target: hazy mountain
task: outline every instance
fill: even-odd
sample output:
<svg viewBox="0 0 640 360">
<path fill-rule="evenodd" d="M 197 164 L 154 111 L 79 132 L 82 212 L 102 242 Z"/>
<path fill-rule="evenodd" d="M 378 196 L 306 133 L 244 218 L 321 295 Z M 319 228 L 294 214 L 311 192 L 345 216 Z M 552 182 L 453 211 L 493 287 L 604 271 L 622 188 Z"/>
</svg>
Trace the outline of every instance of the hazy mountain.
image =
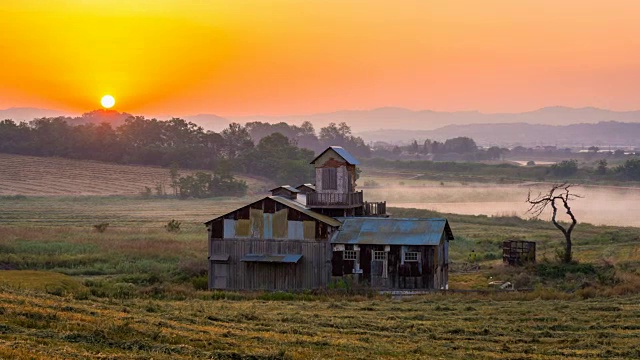
<svg viewBox="0 0 640 360">
<path fill-rule="evenodd" d="M 36 118 L 49 117 L 69 116 L 73 114 L 71 114 L 60 111 L 48 109 L 31 108 L 23 107 L 15 107 L 17 108 L 0 109 L 0 120 L 11 119 L 17 122 L 26 121 L 30 121 Z"/>
<path fill-rule="evenodd" d="M 561 126 L 522 123 L 504 124 L 486 124 L 450 125 L 433 130 L 380 130 L 357 133 L 366 141 L 380 141 L 400 143 L 407 143 L 415 139 L 421 142 L 428 139 L 441 141 L 460 136 L 472 137 L 479 145 L 488 146 L 492 145 L 507 146 L 520 145 L 524 146 L 547 145 L 570 146 L 604 146 L 611 145 L 640 147 L 640 122 L 633 123 L 627 122 L 606 121 L 593 124 L 576 124 Z"/>
<path fill-rule="evenodd" d="M 299 124 L 305 121 L 311 121 L 317 130 L 331 122 L 347 122 L 356 132 L 360 132 L 381 129 L 397 129 L 430 130 L 449 125 L 478 124 L 491 123 L 523 123 L 557 125 L 566 125 L 580 123 L 595 123 L 603 121 L 640 122 L 640 111 L 630 111 L 620 112 L 589 107 L 585 108 L 559 107 L 548 107 L 529 112 L 517 113 L 483 113 L 475 111 L 459 112 L 440 112 L 428 110 L 415 111 L 403 108 L 388 107 L 369 110 L 363 110 L 341 111 L 308 115 L 286 116 L 249 116 L 233 118 L 232 120 L 242 123 L 249 121 L 263 121 L 273 123 L 282 121 L 290 123 Z"/>
<path fill-rule="evenodd" d="M 187 121 L 195 123 L 202 127 L 206 130 L 210 130 L 212 131 L 219 132 L 226 128 L 232 121 L 222 117 L 212 114 L 200 114 L 196 115 L 182 117 Z"/>
</svg>

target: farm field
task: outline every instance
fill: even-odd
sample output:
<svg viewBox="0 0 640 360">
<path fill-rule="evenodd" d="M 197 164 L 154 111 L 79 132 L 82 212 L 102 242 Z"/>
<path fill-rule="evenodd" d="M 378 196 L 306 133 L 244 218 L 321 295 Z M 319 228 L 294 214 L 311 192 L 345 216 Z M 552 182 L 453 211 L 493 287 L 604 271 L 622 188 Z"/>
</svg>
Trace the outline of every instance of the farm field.
<svg viewBox="0 0 640 360">
<path fill-rule="evenodd" d="M 157 184 L 162 184 L 168 192 L 172 191 L 169 187 L 170 181 L 169 170 L 165 168 L 144 166 L 121 165 L 82 160 L 76 160 L 47 157 L 38 157 L 0 153 L 0 195 L 20 195 L 31 196 L 54 195 L 60 196 L 69 195 L 138 195 L 147 187 L 154 189 Z M 240 175 L 238 178 L 247 181 L 250 191 L 263 192 L 271 188 L 264 180 Z M 187 175 L 193 171 L 181 171 L 181 175 Z"/>
<path fill-rule="evenodd" d="M 628 358 L 640 357 L 640 327 L 636 321 L 640 312 L 640 230 L 635 227 L 598 226 L 579 224 L 574 233 L 574 252 L 579 263 L 566 267 L 555 264 L 555 254 L 561 243 L 561 234 L 548 222 L 515 217 L 477 216 L 438 213 L 423 209 L 389 208 L 394 217 L 448 217 L 456 238 L 451 244 L 450 289 L 482 293 L 441 293 L 399 298 L 350 288 L 300 293 L 247 293 L 206 291 L 207 252 L 205 221 L 243 205 L 261 195 L 255 194 L 242 198 L 187 200 L 133 196 L 49 196 L 0 196 L 0 358 L 33 359 L 82 359 L 86 358 L 141 359 L 215 358 L 220 359 L 355 359 L 390 358 L 496 359 L 501 358 L 536 359 Z M 517 238 L 537 241 L 539 265 L 522 268 L 505 268 L 500 261 L 502 241 Z M 506 293 L 488 291 L 488 281 L 511 281 L 517 288 L 534 290 Z M 469 271 L 465 263 L 472 249 L 477 254 L 480 270 Z M 181 222 L 181 232 L 167 232 L 164 227 L 172 218 Z M 95 231 L 93 224 L 110 223 L 104 232 Z M 473 193 L 451 192 L 462 199 Z"/>
<path fill-rule="evenodd" d="M 637 296 L 589 300 L 562 299 L 546 300 L 539 294 L 512 296 L 427 295 L 404 300 L 393 300 L 382 297 L 312 297 L 288 301 L 265 298 L 248 300 L 218 293 L 202 293 L 200 297 L 183 300 L 129 299 L 90 299 L 72 300 L 58 296 L 5 288 L 0 294 L 1 323 L 0 328 L 0 357 L 22 359 L 108 358 L 113 359 L 176 359 L 199 358 L 228 359 L 421 359 L 426 358 L 449 359 L 531 359 L 638 358 L 640 354 L 640 300 Z"/>
</svg>

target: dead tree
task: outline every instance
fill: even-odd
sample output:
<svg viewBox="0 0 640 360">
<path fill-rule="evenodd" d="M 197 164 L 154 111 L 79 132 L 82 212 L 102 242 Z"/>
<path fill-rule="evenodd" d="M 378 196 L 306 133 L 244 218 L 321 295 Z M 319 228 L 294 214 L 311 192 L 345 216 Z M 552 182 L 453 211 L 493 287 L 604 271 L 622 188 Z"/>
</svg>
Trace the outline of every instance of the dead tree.
<svg viewBox="0 0 640 360">
<path fill-rule="evenodd" d="M 538 218 L 549 205 L 552 209 L 552 216 L 551 220 L 555 227 L 559 229 L 563 234 L 565 238 L 565 247 L 562 261 L 569 264 L 572 260 L 572 242 L 571 235 L 577 221 L 569 205 L 570 200 L 583 197 L 572 193 L 569 190 L 574 185 L 566 183 L 553 185 L 549 192 L 545 194 L 539 193 L 538 196 L 532 199 L 531 194 L 529 190 L 527 201 L 530 205 L 528 212 L 534 215 L 534 217 Z M 570 218 L 571 222 L 568 227 L 563 226 L 557 219 L 558 207 L 557 201 L 563 206 L 566 213 Z"/>
</svg>

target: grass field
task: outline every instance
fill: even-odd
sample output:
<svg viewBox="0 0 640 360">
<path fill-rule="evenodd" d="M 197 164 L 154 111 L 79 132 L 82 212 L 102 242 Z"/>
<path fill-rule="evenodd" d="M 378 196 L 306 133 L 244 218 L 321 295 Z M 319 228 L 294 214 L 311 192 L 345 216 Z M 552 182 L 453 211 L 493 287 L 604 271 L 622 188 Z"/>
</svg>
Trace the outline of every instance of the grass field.
<svg viewBox="0 0 640 360">
<path fill-rule="evenodd" d="M 545 300 L 539 293 L 529 298 L 452 295 L 432 295 L 397 301 L 380 297 L 369 299 L 356 297 L 336 298 L 315 298 L 305 301 L 259 300 L 223 300 L 214 296 L 178 301 L 139 299 L 121 300 L 105 299 L 70 300 L 63 297 L 5 289 L 0 295 L 0 357 L 23 359 L 78 359 L 90 357 L 116 359 L 172 359 L 201 358 L 224 359 L 363 359 L 393 358 L 412 359 L 434 358 L 443 359 L 573 359 L 596 358 L 628 359 L 640 357 L 640 306 L 638 297 L 581 300 L 563 299 Z"/>
<path fill-rule="evenodd" d="M 155 189 L 156 184 L 162 184 L 167 192 L 172 191 L 169 187 L 170 182 L 169 169 L 157 167 L 120 165 L 90 161 L 57 158 L 4 154 L 0 154 L 0 195 L 25 195 L 30 196 L 53 195 L 136 195 L 141 193 L 146 186 Z M 247 181 L 251 192 L 263 192 L 271 188 L 269 183 L 261 179 L 243 176 L 238 178 Z M 182 171 L 181 175 L 189 174 L 193 171 Z"/>
<path fill-rule="evenodd" d="M 206 199 L 200 200 L 146 199 L 136 196 L 0 196 L 0 358 L 33 359 L 165 359 L 198 358 L 229 359 L 372 359 L 383 358 L 414 359 L 432 358 L 453 359 L 526 359 L 639 358 L 640 338 L 640 228 L 579 224 L 574 235 L 574 254 L 579 263 L 567 266 L 556 263 L 556 253 L 561 244 L 561 235 L 549 222 L 517 218 L 442 214 L 420 209 L 390 208 L 397 217 L 448 217 L 455 236 L 450 248 L 451 267 L 450 288 L 465 291 L 396 298 L 358 289 L 296 293 L 207 292 L 207 234 L 203 222 L 245 204 L 260 195 L 237 199 Z M 538 241 L 538 265 L 512 269 L 501 264 L 501 241 L 516 238 Z M 512 282 L 517 288 L 533 290 L 506 293 L 489 291 L 487 283 L 494 280 Z M 471 272 L 465 264 L 472 249 L 476 251 L 481 269 Z M 171 218 L 182 222 L 181 232 L 169 233 L 163 227 Z M 110 223 L 104 232 L 95 231 L 93 224 Z"/>
</svg>

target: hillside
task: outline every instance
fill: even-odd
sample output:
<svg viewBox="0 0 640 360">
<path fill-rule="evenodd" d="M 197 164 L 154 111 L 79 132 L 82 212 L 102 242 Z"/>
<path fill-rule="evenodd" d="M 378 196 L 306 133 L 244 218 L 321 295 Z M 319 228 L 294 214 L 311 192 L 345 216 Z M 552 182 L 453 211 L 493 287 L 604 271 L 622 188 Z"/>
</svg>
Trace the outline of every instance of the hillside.
<svg viewBox="0 0 640 360">
<path fill-rule="evenodd" d="M 168 169 L 158 167 L 121 165 L 89 161 L 5 154 L 0 154 L 0 195 L 26 195 L 30 196 L 48 195 L 137 195 L 147 186 L 153 189 L 158 184 L 163 184 L 168 192 L 170 180 Z M 248 182 L 250 192 L 260 191 L 264 192 L 270 185 L 263 180 L 244 176 L 238 177 Z M 193 171 L 182 171 L 183 176 Z"/>
<path fill-rule="evenodd" d="M 502 146 L 519 145 L 526 146 L 547 145 L 570 146 L 595 145 L 604 146 L 611 145 L 640 147 L 640 123 L 608 121 L 594 124 L 583 123 L 563 126 L 523 123 L 516 123 L 510 124 L 502 123 L 459 125 L 449 125 L 433 130 L 422 131 L 418 130 L 380 130 L 357 133 L 366 141 L 402 142 L 407 143 L 414 139 L 419 140 L 431 139 L 441 141 L 451 138 L 462 136 L 472 137 L 479 145 L 497 145 Z"/>
<path fill-rule="evenodd" d="M 312 122 L 317 129 L 331 122 L 347 122 L 356 132 L 371 131 L 383 129 L 422 130 L 431 130 L 450 125 L 482 124 L 493 123 L 525 123 L 551 125 L 565 125 L 583 123 L 596 123 L 604 121 L 635 122 L 640 122 L 640 111 L 614 111 L 589 107 L 583 108 L 557 107 L 547 107 L 532 111 L 517 113 L 483 113 L 476 111 L 445 112 L 429 110 L 419 110 L 415 111 L 403 108 L 388 107 L 369 110 L 349 110 L 326 113 L 303 115 L 271 116 L 251 116 L 231 118 L 231 120 L 241 123 L 252 121 L 263 121 L 274 123 L 283 121 L 288 123 L 299 124 L 306 120 Z"/>
</svg>

